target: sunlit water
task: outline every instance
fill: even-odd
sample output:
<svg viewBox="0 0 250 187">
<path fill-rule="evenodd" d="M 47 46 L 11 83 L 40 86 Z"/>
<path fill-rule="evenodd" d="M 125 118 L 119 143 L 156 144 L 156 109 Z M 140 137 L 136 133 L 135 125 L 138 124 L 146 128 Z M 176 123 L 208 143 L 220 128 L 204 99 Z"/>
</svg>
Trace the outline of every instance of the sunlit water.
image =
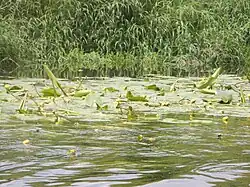
<svg viewBox="0 0 250 187">
<path fill-rule="evenodd" d="M 71 117 L 75 122 L 66 121 L 57 125 L 47 120 L 42 121 L 40 116 L 15 114 L 20 102 L 6 102 L 2 99 L 0 103 L 1 110 L 0 117 L 0 186 L 104 186 L 169 186 L 202 187 L 219 186 L 223 187 L 234 186 L 248 187 L 250 183 L 250 131 L 249 126 L 250 122 L 247 109 L 243 109 L 246 113 L 242 113 L 230 105 L 224 108 L 225 112 L 231 115 L 228 124 L 222 123 L 221 116 L 217 116 L 215 110 L 211 109 L 206 115 L 199 113 L 191 121 L 189 117 L 190 111 L 198 110 L 197 106 L 177 105 L 167 108 L 144 108 L 139 105 L 137 111 L 143 111 L 148 114 L 159 114 L 148 117 L 129 120 L 118 114 L 110 111 L 104 112 L 98 112 L 94 106 L 86 106 L 79 101 L 63 107 L 82 112 L 80 116 Z M 135 91 L 140 90 L 139 86 L 150 84 L 142 81 L 129 81 L 122 79 L 109 79 L 104 81 L 98 80 L 84 82 L 85 86 L 92 89 L 100 90 L 108 86 L 120 88 L 129 84 Z M 36 80 L 16 80 L 7 82 L 15 84 L 28 84 Z M 162 100 L 174 101 L 174 94 L 170 93 L 163 96 Z M 117 98 L 112 92 L 109 98 L 103 97 L 103 103 L 111 104 L 110 98 Z M 76 150 L 76 155 L 71 155 L 67 152 L 72 149 Z M 24 145 L 23 140 L 30 139 L 30 144 Z M 145 141 L 138 141 L 139 134 L 143 136 Z M 11 97 L 2 92 L 2 98 Z M 168 85 L 163 80 L 159 85 Z M 153 92 L 143 91 L 144 95 Z M 1 90 L 3 90 L 2 83 L 6 81 L 1 81 Z M 152 137 L 153 141 L 146 141 Z M 191 93 L 187 92 L 187 97 Z"/>
</svg>

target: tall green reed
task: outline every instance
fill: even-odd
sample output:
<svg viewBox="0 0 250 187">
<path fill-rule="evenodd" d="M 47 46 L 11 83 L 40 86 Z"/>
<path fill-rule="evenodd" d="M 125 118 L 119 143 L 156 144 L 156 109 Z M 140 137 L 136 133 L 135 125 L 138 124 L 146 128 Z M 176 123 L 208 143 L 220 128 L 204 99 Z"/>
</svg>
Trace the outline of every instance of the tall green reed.
<svg viewBox="0 0 250 187">
<path fill-rule="evenodd" d="M 61 1 L 55 0 L 8 0 L 0 3 L 0 13 L 1 23 L 8 27 L 0 37 L 0 41 L 7 37 L 8 44 L 1 42 L 1 46 L 11 46 L 15 48 L 6 51 L 4 47 L 0 47 L 1 61 L 8 56 L 15 57 L 18 53 L 18 58 L 14 58 L 13 67 L 3 68 L 7 71 L 14 70 L 14 63 L 19 65 L 17 71 L 22 72 L 23 69 L 29 69 L 39 76 L 43 76 L 42 64 L 46 63 L 57 76 L 71 77 L 77 75 L 78 69 L 85 68 L 85 74 L 88 70 L 94 75 L 104 76 L 108 75 L 127 76 L 137 76 L 147 73 L 156 73 L 181 76 L 188 76 L 201 75 L 221 65 L 228 73 L 242 73 L 249 63 L 249 31 L 250 3 L 246 0 L 221 0 L 217 1 L 205 0 L 192 1 L 188 0 L 96 0 L 65 0 Z"/>
</svg>

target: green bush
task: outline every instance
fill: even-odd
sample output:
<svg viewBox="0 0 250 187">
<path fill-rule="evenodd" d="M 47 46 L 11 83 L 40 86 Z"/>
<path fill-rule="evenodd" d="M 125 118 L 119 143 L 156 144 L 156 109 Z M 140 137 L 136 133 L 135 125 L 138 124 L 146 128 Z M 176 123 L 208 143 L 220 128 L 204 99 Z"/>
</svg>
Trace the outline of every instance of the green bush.
<svg viewBox="0 0 250 187">
<path fill-rule="evenodd" d="M 13 72 L 18 66 L 22 64 L 23 56 L 24 55 L 22 52 L 23 43 L 17 36 L 17 35 L 13 29 L 10 25 L 3 22 L 0 22 L 0 74 L 6 74 L 9 72 Z"/>
<path fill-rule="evenodd" d="M 1 27 L 0 46 L 0 62 L 6 61 L 5 65 L 1 67 L 2 71 L 9 71 L 18 67 L 19 72 L 23 72 L 24 68 L 32 72 L 37 72 L 37 75 L 29 74 L 29 76 L 42 76 L 41 64 L 46 63 L 60 76 L 70 77 L 76 75 L 78 70 L 83 68 L 85 73 L 102 76 L 110 75 L 131 76 L 139 76 L 146 73 L 157 73 L 170 75 L 185 76 L 202 75 L 201 72 L 207 72 L 221 65 L 229 73 L 242 73 L 249 63 L 250 24 L 249 20 L 250 14 L 250 3 L 246 0 L 220 0 L 216 1 L 206 0 L 125 0 L 121 1 L 117 0 L 38 0 L 9 0 L 0 3 L 0 23 Z M 5 60 L 11 57 L 15 62 L 9 63 Z"/>
</svg>

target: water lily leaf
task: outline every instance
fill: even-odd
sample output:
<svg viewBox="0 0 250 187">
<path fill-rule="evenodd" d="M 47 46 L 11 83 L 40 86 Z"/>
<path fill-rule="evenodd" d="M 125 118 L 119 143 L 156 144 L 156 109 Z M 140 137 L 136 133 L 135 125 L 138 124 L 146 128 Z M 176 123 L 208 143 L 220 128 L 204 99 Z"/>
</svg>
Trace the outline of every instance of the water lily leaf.
<svg viewBox="0 0 250 187">
<path fill-rule="evenodd" d="M 217 103 L 224 104 L 230 104 L 232 101 L 232 97 L 224 97 Z"/>
<path fill-rule="evenodd" d="M 202 101 L 208 103 L 210 105 L 214 104 L 213 103 L 213 102 L 217 102 L 217 100 L 216 99 L 212 99 L 202 98 Z"/>
<path fill-rule="evenodd" d="M 169 91 L 171 92 L 175 92 L 176 90 L 176 82 L 178 81 L 174 82 L 171 86 Z"/>
<path fill-rule="evenodd" d="M 84 97 L 88 95 L 90 92 L 91 94 L 91 90 L 79 90 L 74 93 L 74 97 Z"/>
<path fill-rule="evenodd" d="M 242 86 L 240 89 L 240 93 L 241 103 L 244 103 L 242 104 L 246 103 L 245 95 L 243 91 Z"/>
<path fill-rule="evenodd" d="M 170 106 L 170 103 L 168 102 L 163 102 L 162 101 L 161 106 Z"/>
<path fill-rule="evenodd" d="M 137 138 L 138 141 L 141 142 L 145 143 L 146 144 L 151 144 L 155 142 L 156 140 L 156 138 L 150 137 L 149 138 L 142 136 L 144 135 L 139 135 Z"/>
<path fill-rule="evenodd" d="M 108 105 L 106 105 L 102 106 L 97 103 L 96 102 L 97 110 L 101 111 L 105 111 L 108 110 Z"/>
<path fill-rule="evenodd" d="M 58 111 L 64 113 L 68 115 L 72 115 L 76 116 L 79 115 L 79 112 L 74 111 L 72 110 L 62 109 L 58 109 Z"/>
<path fill-rule="evenodd" d="M 139 142 L 140 140 L 140 143 L 143 139 L 144 138 L 143 135 L 139 135 L 137 138 Z"/>
<path fill-rule="evenodd" d="M 145 103 L 145 106 L 154 107 L 160 107 L 161 105 L 161 103 Z"/>
<path fill-rule="evenodd" d="M 92 92 L 88 94 L 85 99 L 85 102 L 87 105 L 93 107 L 91 106 L 96 105 L 97 102 L 100 106 L 102 103 L 102 101 L 100 96 L 99 95 L 99 94 Z"/>
<path fill-rule="evenodd" d="M 146 99 L 146 96 L 134 96 L 131 91 L 127 91 L 126 98 L 130 101 L 146 102 L 148 102 L 148 99 Z"/>
<path fill-rule="evenodd" d="M 159 93 L 158 92 L 157 96 L 164 96 L 165 94 L 165 93 L 164 89 L 161 89 Z"/>
<path fill-rule="evenodd" d="M 116 99 L 116 102 L 121 103 L 126 103 L 128 101 L 125 99 Z"/>
<path fill-rule="evenodd" d="M 138 117 L 134 110 L 133 110 L 132 106 L 129 106 L 128 108 L 127 119 L 130 120 Z"/>
<path fill-rule="evenodd" d="M 25 113 L 24 107 L 26 102 L 28 93 L 26 92 L 22 100 L 18 110 L 20 114 L 21 113 Z"/>
<path fill-rule="evenodd" d="M 66 97 L 67 95 L 65 91 L 64 91 L 61 85 L 57 79 L 48 67 L 47 65 L 43 64 L 45 72 L 46 72 L 53 85 L 55 92 L 56 92 L 55 86 L 56 87 L 58 87 Z"/>
<path fill-rule="evenodd" d="M 222 68 L 218 68 L 214 73 L 214 74 L 207 79 L 200 82 L 196 84 L 196 86 L 198 89 L 202 89 L 210 87 L 215 84 L 216 80 L 222 71 Z"/>
<path fill-rule="evenodd" d="M 200 89 L 199 91 L 202 93 L 207 94 L 211 94 L 215 95 L 216 94 L 216 90 L 208 89 Z"/>
<path fill-rule="evenodd" d="M 76 156 L 77 151 L 75 150 L 77 149 L 71 149 L 67 151 L 67 154 L 70 156 Z"/>
<path fill-rule="evenodd" d="M 23 144 L 26 145 L 30 143 L 31 142 L 27 139 L 23 141 Z"/>
<path fill-rule="evenodd" d="M 105 90 L 103 91 L 108 92 L 119 92 L 119 90 L 112 87 L 108 87 L 103 89 Z"/>
<path fill-rule="evenodd" d="M 1 98 L 0 101 L 3 102 L 8 102 L 10 101 L 6 98 Z"/>
<path fill-rule="evenodd" d="M 195 115 L 191 114 L 189 116 L 189 120 L 192 121 L 194 116 Z"/>
<path fill-rule="evenodd" d="M 6 89 L 6 92 L 18 92 L 23 90 L 23 87 L 21 86 L 6 84 L 4 84 L 4 88 Z"/>
<path fill-rule="evenodd" d="M 147 139 L 146 139 L 148 143 L 152 143 L 156 141 L 156 139 L 152 137 L 151 137 Z"/>
<path fill-rule="evenodd" d="M 222 118 L 223 123 L 227 124 L 228 122 L 229 117 L 227 116 L 226 116 Z"/>
<path fill-rule="evenodd" d="M 149 90 L 160 91 L 160 88 L 155 85 L 157 84 L 154 84 L 150 85 L 144 87 Z"/>
<path fill-rule="evenodd" d="M 58 97 L 62 95 L 55 89 L 51 87 L 45 87 L 47 88 L 43 88 L 41 91 L 43 97 Z"/>
<path fill-rule="evenodd" d="M 231 93 L 227 91 L 218 91 L 217 90 L 216 95 L 220 96 L 220 101 L 219 99 L 218 103 L 223 104 L 230 104 L 232 102 L 233 98 Z"/>
</svg>

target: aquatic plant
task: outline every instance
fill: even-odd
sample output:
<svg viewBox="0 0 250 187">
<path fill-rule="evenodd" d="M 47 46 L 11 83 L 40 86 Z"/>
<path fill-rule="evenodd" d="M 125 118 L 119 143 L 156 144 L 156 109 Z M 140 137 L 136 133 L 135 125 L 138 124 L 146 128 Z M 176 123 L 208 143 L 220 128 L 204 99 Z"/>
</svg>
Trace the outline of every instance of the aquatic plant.
<svg viewBox="0 0 250 187">
<path fill-rule="evenodd" d="M 7 83 L 3 84 L 5 91 L 0 94 L 7 94 L 12 96 L 15 102 L 20 104 L 15 109 L 17 114 L 25 116 L 39 116 L 44 119 L 49 120 L 51 124 L 60 125 L 66 123 L 78 123 L 76 116 L 97 114 L 105 118 L 111 116 L 130 121 L 141 119 L 146 120 L 158 120 L 162 118 L 159 114 L 163 111 L 171 110 L 175 107 L 186 109 L 187 119 L 194 122 L 194 116 L 198 113 L 206 114 L 210 111 L 216 111 L 218 106 L 223 108 L 221 113 L 224 117 L 224 111 L 226 106 L 230 106 L 238 107 L 245 106 L 249 104 L 246 100 L 246 95 L 249 94 L 247 90 L 243 89 L 243 84 L 248 82 L 238 82 L 235 84 L 231 83 L 225 86 L 220 81 L 220 68 L 215 71 L 212 75 L 207 77 L 201 81 L 194 82 L 189 80 L 188 85 L 180 79 L 174 79 L 168 84 L 169 89 L 163 89 L 164 85 L 158 86 L 155 84 L 150 84 L 146 86 L 142 84 L 136 87 L 130 86 L 126 86 L 123 90 L 110 87 L 103 88 L 101 87 L 97 90 L 93 91 L 85 86 L 83 79 L 71 86 L 62 84 L 45 64 L 44 68 L 47 73 L 51 83 L 39 84 L 31 84 L 36 90 L 25 89 L 25 85 L 14 85 Z M 12 101 L 6 100 L 0 100 L 0 101 L 9 103 Z M 227 122 L 226 118 L 223 118 L 223 123 Z M 159 96 L 159 91 L 165 94 Z M 130 85 L 131 81 L 127 81 L 127 85 Z M 142 95 L 142 90 L 147 91 Z M 193 87 L 193 84 L 201 86 Z M 148 78 L 147 83 L 152 81 Z M 189 93 L 186 93 L 188 87 Z M 155 77 L 151 78 L 155 81 Z M 174 86 L 175 90 L 171 90 Z"/>
</svg>

